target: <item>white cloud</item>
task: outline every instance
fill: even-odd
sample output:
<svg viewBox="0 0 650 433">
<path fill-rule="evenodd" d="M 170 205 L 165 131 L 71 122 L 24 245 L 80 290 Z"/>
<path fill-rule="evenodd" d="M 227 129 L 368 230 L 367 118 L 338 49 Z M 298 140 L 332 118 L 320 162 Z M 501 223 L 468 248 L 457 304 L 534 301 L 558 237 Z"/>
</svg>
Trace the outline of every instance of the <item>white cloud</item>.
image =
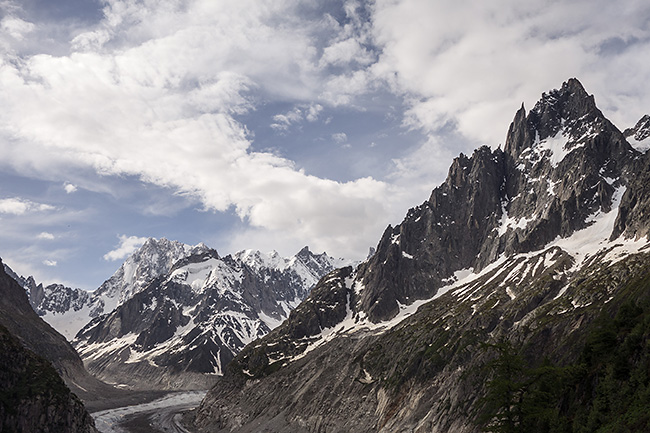
<svg viewBox="0 0 650 433">
<path fill-rule="evenodd" d="M 307 108 L 306 119 L 310 122 L 315 122 L 319 117 L 323 109 L 323 106 L 319 104 L 312 104 Z"/>
<path fill-rule="evenodd" d="M 71 194 L 77 191 L 78 189 L 78 187 L 77 186 L 67 182 L 64 185 L 64 189 L 67 194 Z"/>
<path fill-rule="evenodd" d="M 346 134 L 341 132 L 342 133 L 336 133 L 332 134 L 332 138 L 335 142 L 340 144 L 342 143 L 346 143 L 348 139 L 347 135 Z"/>
<path fill-rule="evenodd" d="M 51 211 L 55 209 L 55 207 L 50 205 L 37 203 L 21 198 L 8 198 L 4 199 L 0 199 L 0 213 L 15 215 L 22 215 L 31 212 Z"/>
<path fill-rule="evenodd" d="M 55 236 L 53 234 L 46 232 L 41 232 L 37 237 L 38 239 L 47 240 L 51 240 L 55 239 Z"/>
<path fill-rule="evenodd" d="M 108 261 L 115 261 L 127 258 L 129 256 L 144 244 L 147 239 L 146 237 L 141 237 L 121 235 L 119 237 L 120 241 L 118 246 L 113 250 L 109 252 L 104 255 L 104 259 Z"/>
<path fill-rule="evenodd" d="M 33 31 L 35 27 L 34 24 L 13 16 L 5 16 L 0 22 L 0 31 L 5 32 L 13 38 L 19 40 L 24 39 L 25 35 Z"/>
<path fill-rule="evenodd" d="M 301 124 L 305 120 L 309 122 L 314 122 L 319 119 L 320 114 L 323 110 L 323 106 L 317 103 L 313 103 L 308 105 L 304 104 L 301 104 L 295 107 L 291 110 L 283 114 L 278 114 L 272 117 L 274 122 L 270 127 L 279 132 L 285 132 L 292 126 Z"/>
<path fill-rule="evenodd" d="M 291 125 L 301 122 L 303 118 L 303 114 L 300 108 L 297 107 L 292 110 L 284 114 L 278 114 L 272 117 L 274 122 L 270 126 L 277 131 L 283 132 L 288 130 Z"/>
<path fill-rule="evenodd" d="M 623 129 L 642 115 L 650 104 L 650 91 L 645 84 L 650 74 L 650 60 L 641 54 L 650 50 L 650 29 L 646 24 L 650 16 L 650 4 L 626 1 L 624 6 L 617 2 L 584 0 L 546 3 L 505 0 L 467 4 L 449 1 L 407 0 L 379 0 L 375 5 L 374 30 L 377 41 L 383 49 L 379 63 L 373 66 L 374 72 L 393 83 L 395 89 L 412 98 L 407 119 L 411 126 L 421 128 L 432 134 L 445 125 L 453 125 L 478 144 L 485 142 L 495 146 L 504 139 L 508 125 L 521 102 L 534 103 L 543 91 L 559 87 L 563 81 L 574 76 L 582 80 L 588 91 L 596 95 L 598 103 Z M 602 50 L 614 41 L 617 49 Z"/>
<path fill-rule="evenodd" d="M 332 66 L 347 65 L 354 62 L 364 65 L 368 65 L 374 62 L 374 55 L 364 48 L 356 38 L 350 38 L 335 43 L 325 48 L 320 61 L 321 66 Z"/>
<path fill-rule="evenodd" d="M 56 267 L 57 265 L 57 261 L 47 259 L 49 260 L 44 260 L 42 263 L 47 266 L 50 267 Z"/>
<path fill-rule="evenodd" d="M 30 206 L 29 202 L 26 202 L 20 199 L 12 198 L 0 200 L 0 213 L 19 215 L 23 214 L 27 212 Z"/>
<path fill-rule="evenodd" d="M 286 255 L 296 253 L 308 240 L 311 248 L 315 251 L 324 251 L 341 256 L 355 258 L 364 258 L 369 246 L 374 246 L 380 237 L 388 221 L 395 221 L 393 212 L 394 201 L 401 198 L 392 189 L 371 179 L 362 179 L 345 184 L 341 187 L 331 182 L 318 180 L 321 185 L 309 186 L 296 190 L 289 189 L 270 181 L 266 188 L 272 189 L 277 187 L 287 195 L 284 207 L 280 207 L 271 200 L 266 201 L 250 210 L 249 217 L 252 227 L 234 233 L 228 241 L 227 250 L 234 251 L 245 248 L 254 248 L 266 250 L 283 248 L 282 253 Z M 385 201 L 377 200 L 369 200 L 368 197 L 384 197 Z M 402 217 L 404 210 L 400 209 L 397 213 Z M 357 233 L 350 233 L 353 228 Z M 385 217 L 377 218 L 377 214 Z"/>
</svg>

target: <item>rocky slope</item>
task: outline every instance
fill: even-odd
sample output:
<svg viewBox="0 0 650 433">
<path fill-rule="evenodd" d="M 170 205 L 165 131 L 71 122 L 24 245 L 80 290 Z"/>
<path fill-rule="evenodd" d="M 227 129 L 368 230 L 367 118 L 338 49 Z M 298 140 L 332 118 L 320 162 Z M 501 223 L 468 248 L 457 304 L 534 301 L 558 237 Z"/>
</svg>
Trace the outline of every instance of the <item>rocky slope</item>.
<svg viewBox="0 0 650 433">
<path fill-rule="evenodd" d="M 79 357 L 64 337 L 57 333 L 36 315 L 29 304 L 24 290 L 0 268 L 0 428 L 4 431 L 81 432 L 95 432 L 94 424 L 80 400 L 68 388 L 62 378 L 76 391 L 83 385 L 92 390 L 99 390 L 98 382 L 86 373 Z"/>
<path fill-rule="evenodd" d="M 96 432 L 93 421 L 81 402 L 65 385 L 63 381 L 49 362 L 23 347 L 4 327 L 0 326 L 0 431 L 18 432 L 87 433 Z"/>
<path fill-rule="evenodd" d="M 650 247 L 648 236 L 650 156 L 644 152 L 643 118 L 632 134 L 621 132 L 605 118 L 579 82 L 573 78 L 547 94 L 527 113 L 523 106 L 516 114 L 503 149 L 480 148 L 470 157 L 460 155 L 451 166 L 447 180 L 421 205 L 410 210 L 401 225 L 387 228 L 373 257 L 356 268 L 344 268 L 327 275 L 281 326 L 241 351 L 205 398 L 195 417 L 196 426 L 207 431 L 286 431 L 416 431 L 478 432 L 485 399 L 497 383 L 487 366 L 496 364 L 494 347 L 514 347 L 533 368 L 547 358 L 552 365 L 566 366 L 581 362 L 581 352 L 602 315 L 612 318 L 627 304 L 649 301 Z M 598 380 L 586 373 L 573 395 L 587 407 L 594 407 Z M 510 409 L 502 409 L 486 421 L 491 424 Z M 555 404 L 557 420 L 568 402 Z M 516 418 L 509 427 L 524 428 L 523 418 Z M 646 377 L 639 386 L 650 386 Z M 566 421 L 566 432 L 574 421 Z M 635 136 L 634 144 L 625 137 Z"/>
<path fill-rule="evenodd" d="M 161 274 L 142 289 L 133 293 L 110 313 L 96 318 L 79 332 L 74 343 L 89 370 L 103 380 L 136 389 L 185 389 L 206 388 L 222 373 L 223 367 L 248 343 L 266 334 L 284 320 L 292 309 L 304 299 L 318 279 L 343 262 L 323 254 L 315 255 L 306 247 L 290 259 L 281 258 L 277 253 L 265 254 L 250 250 L 222 257 L 214 250 L 207 249 L 193 252 L 175 263 L 166 273 Z"/>
</svg>

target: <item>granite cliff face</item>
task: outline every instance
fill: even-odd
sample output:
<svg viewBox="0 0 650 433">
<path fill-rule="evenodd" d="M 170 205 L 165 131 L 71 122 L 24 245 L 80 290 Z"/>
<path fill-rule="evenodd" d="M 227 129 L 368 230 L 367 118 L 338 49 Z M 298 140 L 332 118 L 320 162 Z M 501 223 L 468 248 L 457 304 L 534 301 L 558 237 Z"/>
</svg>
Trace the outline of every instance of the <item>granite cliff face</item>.
<svg viewBox="0 0 650 433">
<path fill-rule="evenodd" d="M 476 150 L 471 157 L 461 156 L 454 160 L 445 183 L 433 191 L 428 201 L 409 211 L 403 223 L 386 230 L 373 257 L 359 271 L 363 286 L 372 288 L 362 293 L 359 302 L 372 321 L 386 320 L 398 313 L 398 303 L 409 304 L 413 299 L 430 297 L 457 271 L 463 269 L 481 270 L 500 256 L 538 250 L 558 237 L 567 237 L 590 224 L 588 218 L 592 215 L 609 212 L 612 208 L 615 191 L 628 183 L 635 173 L 633 161 L 641 156 L 626 141 L 622 133 L 609 122 L 596 107 L 593 96 L 589 96 L 577 80 L 571 79 L 559 89 L 546 93 L 527 115 L 523 106 L 517 113 L 508 133 L 504 148 L 493 151 L 486 147 Z"/>
<path fill-rule="evenodd" d="M 573 78 L 547 94 L 527 113 L 523 106 L 516 114 L 503 149 L 482 147 L 470 157 L 462 155 L 453 161 L 447 180 L 421 205 L 409 210 L 402 224 L 387 228 L 373 256 L 356 268 L 342 268 L 324 277 L 282 325 L 242 350 L 206 397 L 196 414 L 195 424 L 206 431 L 254 431 L 262 425 L 268 431 L 447 431 L 478 432 L 477 420 L 491 377 L 486 368 L 495 356 L 481 344 L 505 342 L 518 348 L 524 359 L 538 365 L 545 357 L 556 366 L 578 362 L 586 341 L 601 314 L 613 318 L 628 302 L 643 302 L 649 298 L 650 258 L 648 236 L 650 204 L 647 199 L 650 157 L 606 119 L 579 82 Z M 589 391 L 579 396 L 589 402 Z"/>
</svg>

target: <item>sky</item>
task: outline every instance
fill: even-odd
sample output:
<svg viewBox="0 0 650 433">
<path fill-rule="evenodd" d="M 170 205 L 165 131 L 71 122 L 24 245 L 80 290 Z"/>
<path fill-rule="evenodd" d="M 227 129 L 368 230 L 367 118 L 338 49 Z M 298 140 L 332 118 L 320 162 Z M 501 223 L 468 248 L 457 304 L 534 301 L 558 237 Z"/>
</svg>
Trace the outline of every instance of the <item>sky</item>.
<svg viewBox="0 0 650 433">
<path fill-rule="evenodd" d="M 516 1 L 512 0 L 378 0 L 372 1 L 318 0 L 0 0 L 0 257 L 18 273 L 48 284 L 56 282 L 91 290 L 99 287 L 147 237 L 164 237 L 191 245 L 203 242 L 224 255 L 244 249 L 274 250 L 289 257 L 306 245 L 313 251 L 356 260 L 365 258 L 388 224 L 399 224 L 409 208 L 420 205 L 445 178 L 453 158 L 485 144 L 495 148 L 503 142 L 510 122 L 522 102 L 529 110 L 545 91 L 560 87 L 568 78 L 577 76 L 608 118 L 621 129 L 633 126 L 650 108 L 650 2 L 633 0 Z"/>
</svg>

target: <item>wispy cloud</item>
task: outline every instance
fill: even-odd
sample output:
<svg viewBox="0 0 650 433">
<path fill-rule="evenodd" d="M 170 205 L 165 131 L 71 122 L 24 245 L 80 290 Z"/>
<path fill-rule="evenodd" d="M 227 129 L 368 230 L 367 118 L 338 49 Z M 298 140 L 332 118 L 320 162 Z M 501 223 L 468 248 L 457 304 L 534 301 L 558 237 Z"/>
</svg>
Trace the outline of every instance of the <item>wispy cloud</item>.
<svg viewBox="0 0 650 433">
<path fill-rule="evenodd" d="M 146 237 L 129 236 L 123 235 L 119 235 L 119 243 L 117 247 L 113 250 L 109 252 L 104 255 L 104 259 L 108 261 L 112 261 L 123 260 L 129 256 L 144 244 L 147 239 Z"/>
<path fill-rule="evenodd" d="M 16 17 L 10 16 L 5 16 L 0 22 L 0 29 L 13 38 L 18 40 L 22 40 L 27 34 L 34 30 L 35 27 L 33 23 L 28 22 Z"/>
<path fill-rule="evenodd" d="M 298 108 L 294 108 L 294 109 L 286 113 L 273 116 L 274 123 L 270 124 L 272 128 L 280 132 L 287 131 L 291 125 L 301 122 L 303 119 L 303 115 L 302 111 Z"/>
<path fill-rule="evenodd" d="M 334 142 L 339 143 L 339 144 L 346 143 L 348 139 L 347 135 L 345 133 L 339 132 L 341 133 L 335 133 L 331 136 L 334 141 Z"/>
<path fill-rule="evenodd" d="M 22 198 L 13 197 L 13 198 L 0 199 L 0 214 L 22 215 L 31 212 L 37 212 L 50 211 L 55 209 L 55 207 L 47 204 L 38 203 Z"/>
<path fill-rule="evenodd" d="M 310 122 L 314 122 L 318 120 L 320 114 L 323 110 L 323 106 L 316 103 L 306 105 L 300 105 L 285 113 L 279 114 L 273 116 L 273 123 L 269 126 L 279 132 L 286 132 L 292 126 L 301 124 L 305 121 Z"/>
</svg>

